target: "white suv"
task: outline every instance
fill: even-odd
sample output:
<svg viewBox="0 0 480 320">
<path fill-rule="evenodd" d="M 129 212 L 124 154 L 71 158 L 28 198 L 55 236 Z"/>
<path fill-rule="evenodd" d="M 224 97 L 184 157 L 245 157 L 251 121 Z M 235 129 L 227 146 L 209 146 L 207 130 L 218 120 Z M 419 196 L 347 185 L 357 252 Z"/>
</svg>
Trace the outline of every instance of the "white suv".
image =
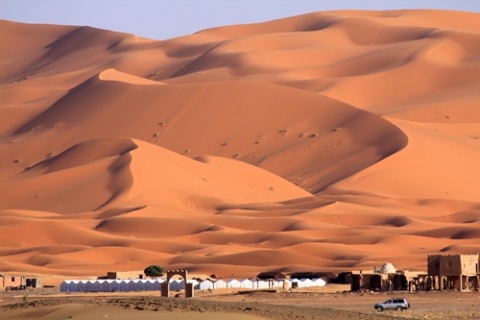
<svg viewBox="0 0 480 320">
<path fill-rule="evenodd" d="M 381 312 L 385 310 L 391 309 L 395 309 L 401 311 L 405 310 L 410 308 L 410 305 L 405 298 L 394 298 L 386 301 L 382 303 L 376 303 L 374 307 L 377 311 Z"/>
</svg>

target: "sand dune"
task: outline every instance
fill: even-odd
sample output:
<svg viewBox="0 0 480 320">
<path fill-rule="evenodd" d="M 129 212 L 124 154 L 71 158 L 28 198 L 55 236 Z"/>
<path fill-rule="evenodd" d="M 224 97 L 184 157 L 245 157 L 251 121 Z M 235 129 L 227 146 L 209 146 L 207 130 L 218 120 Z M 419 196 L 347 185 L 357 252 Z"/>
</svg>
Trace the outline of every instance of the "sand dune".
<svg viewBox="0 0 480 320">
<path fill-rule="evenodd" d="M 226 277 L 250 277 L 261 271 L 342 271 L 379 266 L 388 260 L 400 268 L 425 269 L 428 252 L 479 252 L 480 197 L 477 191 L 479 184 L 480 110 L 477 106 L 480 82 L 480 15 L 456 11 L 400 11 L 353 11 L 321 12 L 255 24 L 220 27 L 169 40 L 157 41 L 89 27 L 30 25 L 0 20 L 0 37 L 8 44 L 0 52 L 0 271 L 29 272 L 68 275 L 100 275 L 112 270 L 138 270 L 152 264 Z"/>
</svg>

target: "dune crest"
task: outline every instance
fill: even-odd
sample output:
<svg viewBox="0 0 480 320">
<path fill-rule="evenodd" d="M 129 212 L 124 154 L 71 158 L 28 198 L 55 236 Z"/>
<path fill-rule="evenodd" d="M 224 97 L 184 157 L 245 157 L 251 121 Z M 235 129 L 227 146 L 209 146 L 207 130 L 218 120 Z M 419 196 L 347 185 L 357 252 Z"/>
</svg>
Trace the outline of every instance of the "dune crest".
<svg viewBox="0 0 480 320">
<path fill-rule="evenodd" d="M 99 73 L 99 79 L 106 81 L 115 81 L 120 82 L 137 85 L 160 85 L 163 83 L 156 81 L 154 81 L 139 77 L 131 75 L 126 73 L 120 72 L 112 68 L 109 68 Z"/>
<path fill-rule="evenodd" d="M 349 11 L 319 12 L 255 24 L 218 27 L 162 42 L 89 27 L 32 25 L 0 20 L 0 37 L 10 44 L 0 51 L 0 271 L 29 272 L 70 275 L 100 275 L 113 270 L 140 270 L 153 263 L 169 268 L 228 277 L 250 277 L 261 271 L 341 271 L 378 266 L 389 260 L 398 268 L 425 269 L 426 254 L 436 252 L 479 252 L 480 200 L 477 190 L 479 178 L 480 116 L 478 105 L 480 78 L 480 15 L 472 13 L 425 10 Z"/>
</svg>

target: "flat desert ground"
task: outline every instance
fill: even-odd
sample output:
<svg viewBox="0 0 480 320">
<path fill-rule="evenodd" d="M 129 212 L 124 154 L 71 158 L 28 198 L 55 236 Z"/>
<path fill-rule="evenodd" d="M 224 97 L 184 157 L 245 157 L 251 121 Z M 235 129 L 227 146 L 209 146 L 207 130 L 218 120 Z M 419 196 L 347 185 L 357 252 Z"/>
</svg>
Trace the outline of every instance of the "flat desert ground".
<svg viewBox="0 0 480 320">
<path fill-rule="evenodd" d="M 281 292 L 238 291 L 228 290 L 221 292 L 198 291 L 196 298 L 160 298 L 158 292 L 138 293 L 101 293 L 81 294 L 29 293 L 28 302 L 23 301 L 23 295 L 0 295 L 0 311 L 3 319 L 27 320 L 32 319 L 58 320 L 69 319 L 85 320 L 105 318 L 116 319 L 156 319 L 187 320 L 219 320 L 223 319 L 236 320 L 285 320 L 296 319 L 345 320 L 356 319 L 360 320 L 403 319 L 474 320 L 480 318 L 480 292 L 429 292 L 407 293 L 403 292 L 383 293 L 356 293 L 344 291 L 345 286 L 331 285 L 326 287 L 311 289 L 305 291 Z M 405 311 L 390 311 L 378 312 L 372 308 L 374 304 L 396 296 L 406 297 L 412 308 Z"/>
<path fill-rule="evenodd" d="M 345 11 L 318 12 L 260 23 L 219 27 L 176 38 L 156 40 L 84 26 L 45 25 L 0 21 L 0 130 L 0 274 L 39 274 L 81 277 L 105 275 L 109 271 L 142 270 L 151 264 L 224 278 L 247 278 L 265 271 L 297 272 L 318 271 L 334 273 L 379 267 L 388 260 L 398 269 L 425 271 L 428 253 L 477 254 L 480 250 L 480 14 L 464 12 L 425 10 Z"/>
</svg>

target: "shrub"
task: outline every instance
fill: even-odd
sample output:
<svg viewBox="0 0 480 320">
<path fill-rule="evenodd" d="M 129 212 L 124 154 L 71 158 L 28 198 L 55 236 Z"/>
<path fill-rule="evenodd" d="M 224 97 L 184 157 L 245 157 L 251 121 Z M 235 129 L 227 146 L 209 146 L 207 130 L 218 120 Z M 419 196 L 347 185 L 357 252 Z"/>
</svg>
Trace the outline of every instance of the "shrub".
<svg viewBox="0 0 480 320">
<path fill-rule="evenodd" d="M 153 277 L 159 277 L 163 275 L 163 268 L 157 265 L 152 265 L 145 268 L 144 272 L 146 276 Z"/>
</svg>

